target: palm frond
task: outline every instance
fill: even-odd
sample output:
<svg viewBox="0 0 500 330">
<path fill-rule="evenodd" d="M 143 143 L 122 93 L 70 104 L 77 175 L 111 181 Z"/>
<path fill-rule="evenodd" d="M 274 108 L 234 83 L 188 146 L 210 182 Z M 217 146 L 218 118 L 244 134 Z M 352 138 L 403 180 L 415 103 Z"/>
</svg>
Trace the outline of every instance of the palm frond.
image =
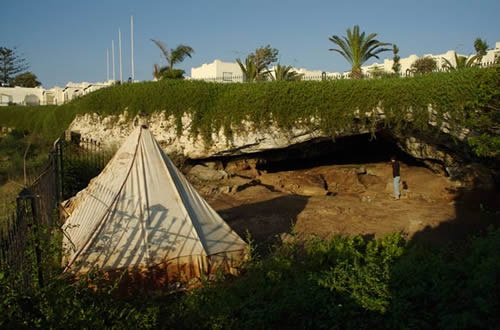
<svg viewBox="0 0 500 330">
<path fill-rule="evenodd" d="M 456 70 L 456 69 L 451 62 L 447 59 L 443 57 L 442 56 L 442 60 L 444 60 L 444 64 L 441 66 L 445 69 L 450 70 L 448 71 L 452 71 Z"/>
<path fill-rule="evenodd" d="M 366 35 L 365 31 L 361 32 L 360 31 L 359 25 L 355 25 L 352 30 L 347 27 L 346 35 L 341 38 L 339 36 L 335 35 L 329 38 L 329 40 L 337 45 L 340 49 L 330 49 L 328 50 L 337 52 L 343 56 L 352 66 L 353 77 L 360 75 L 360 70 L 362 64 L 372 57 L 379 58 L 377 55 L 382 52 L 393 50 L 390 48 L 384 48 L 384 46 L 392 46 L 392 44 L 378 41 L 376 38 L 377 33 L 373 33 Z"/>
<path fill-rule="evenodd" d="M 331 37 L 330 36 L 329 40 L 339 46 L 340 49 L 330 48 L 329 51 L 333 51 L 337 52 L 343 56 L 348 62 L 352 64 L 353 62 L 353 58 L 350 46 L 349 47 L 348 40 L 345 40 L 347 41 L 341 39 L 337 36 L 335 35 Z"/>
<path fill-rule="evenodd" d="M 167 45 L 164 42 L 152 39 L 151 40 L 161 51 L 167 62 L 168 64 L 170 57 L 170 50 L 169 50 Z"/>
<path fill-rule="evenodd" d="M 180 44 L 176 49 L 172 50 L 171 51 L 171 56 L 170 65 L 173 69 L 173 65 L 181 62 L 187 57 L 191 57 L 191 54 L 194 53 L 194 49 L 191 47 L 186 45 Z"/>
</svg>

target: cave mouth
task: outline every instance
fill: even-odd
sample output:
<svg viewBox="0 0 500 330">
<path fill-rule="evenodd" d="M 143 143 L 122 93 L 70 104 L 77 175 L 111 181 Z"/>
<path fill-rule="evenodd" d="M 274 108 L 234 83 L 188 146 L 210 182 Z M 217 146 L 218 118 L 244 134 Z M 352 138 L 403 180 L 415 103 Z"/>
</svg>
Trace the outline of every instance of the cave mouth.
<svg viewBox="0 0 500 330">
<path fill-rule="evenodd" d="M 389 134 L 378 134 L 374 136 L 369 133 L 338 138 L 334 140 L 330 139 L 322 139 L 314 140 L 294 145 L 284 149 L 262 152 L 257 156 L 256 169 L 260 171 L 264 171 L 268 173 L 308 169 L 321 166 L 330 165 L 360 165 L 372 163 L 389 163 L 391 156 L 395 156 L 400 161 L 410 166 L 429 168 L 427 165 L 403 151 L 398 147 L 396 142 Z"/>
</svg>

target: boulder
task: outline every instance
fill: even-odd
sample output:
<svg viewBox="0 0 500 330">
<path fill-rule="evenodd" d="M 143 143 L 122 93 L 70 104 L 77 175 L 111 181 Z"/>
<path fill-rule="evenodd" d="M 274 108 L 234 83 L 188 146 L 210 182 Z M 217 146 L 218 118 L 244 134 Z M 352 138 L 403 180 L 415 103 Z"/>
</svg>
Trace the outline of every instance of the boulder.
<svg viewBox="0 0 500 330">
<path fill-rule="evenodd" d="M 224 179 L 228 177 L 228 174 L 224 171 L 220 170 L 216 170 L 202 165 L 196 165 L 188 172 L 188 176 L 197 178 L 198 179 L 206 181 L 218 181 Z"/>
</svg>

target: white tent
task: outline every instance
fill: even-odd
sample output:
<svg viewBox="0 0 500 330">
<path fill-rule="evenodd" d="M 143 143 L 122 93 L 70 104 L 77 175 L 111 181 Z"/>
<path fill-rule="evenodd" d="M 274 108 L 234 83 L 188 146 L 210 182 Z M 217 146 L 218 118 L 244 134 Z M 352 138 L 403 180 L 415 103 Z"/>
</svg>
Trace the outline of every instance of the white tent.
<svg viewBox="0 0 500 330">
<path fill-rule="evenodd" d="M 172 280 L 179 280 L 200 276 L 200 274 L 213 272 L 216 267 L 223 266 L 226 271 L 231 271 L 235 261 L 239 261 L 245 256 L 247 245 L 224 221 L 193 188 L 163 151 L 149 130 L 143 127 L 137 127 L 126 140 L 106 167 L 88 186 L 67 203 L 67 209 L 72 210 L 63 227 L 64 233 L 63 246 L 66 253 L 65 260 L 66 272 L 83 273 L 96 269 L 107 272 L 128 270 L 129 275 L 152 279 L 156 282 L 162 284 Z"/>
</svg>

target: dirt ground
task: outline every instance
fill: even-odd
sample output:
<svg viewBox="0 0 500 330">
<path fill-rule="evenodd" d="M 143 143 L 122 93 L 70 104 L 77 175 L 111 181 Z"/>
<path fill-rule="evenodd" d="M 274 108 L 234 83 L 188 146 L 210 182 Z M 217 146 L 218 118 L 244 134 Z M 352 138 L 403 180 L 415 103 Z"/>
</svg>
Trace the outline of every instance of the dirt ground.
<svg viewBox="0 0 500 330">
<path fill-rule="evenodd" d="M 254 169 L 234 170 L 227 179 L 214 185 L 195 181 L 195 185 L 211 206 L 215 208 L 234 230 L 244 237 L 248 231 L 256 242 L 264 245 L 289 238 L 292 228 L 301 239 L 314 234 L 327 239 L 333 235 L 360 234 L 368 238 L 377 237 L 396 232 L 404 233 L 409 240 L 441 245 L 483 230 L 491 223 L 499 224 L 499 212 L 495 207 L 500 205 L 499 194 L 494 192 L 477 192 L 467 193 L 455 183 L 425 167 L 413 166 L 401 163 L 401 200 L 393 200 L 392 173 L 390 163 L 370 163 L 372 164 L 334 165 L 322 166 L 303 170 L 266 173 Z"/>
</svg>

